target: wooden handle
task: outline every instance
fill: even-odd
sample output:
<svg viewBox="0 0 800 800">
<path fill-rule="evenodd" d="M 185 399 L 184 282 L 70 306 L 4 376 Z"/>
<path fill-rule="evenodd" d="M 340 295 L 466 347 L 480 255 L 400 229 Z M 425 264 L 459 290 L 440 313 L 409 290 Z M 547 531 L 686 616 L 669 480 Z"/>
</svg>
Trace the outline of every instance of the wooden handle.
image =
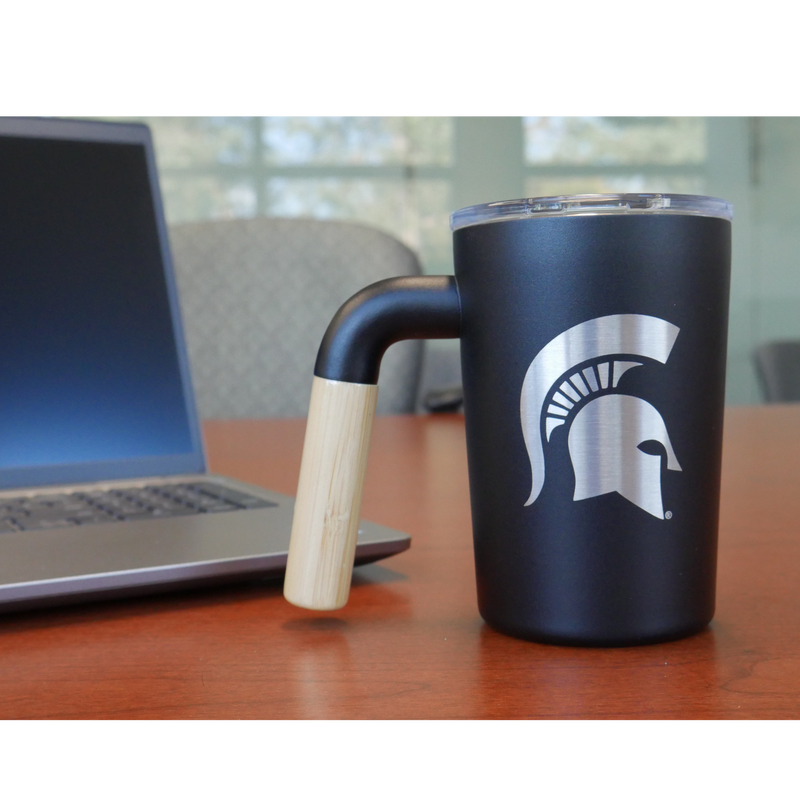
<svg viewBox="0 0 800 800">
<path fill-rule="evenodd" d="M 333 610 L 345 605 L 349 595 L 370 437 L 377 399 L 377 385 L 334 381 L 314 376 L 284 587 L 284 597 L 294 605 L 317 610 Z"/>
</svg>

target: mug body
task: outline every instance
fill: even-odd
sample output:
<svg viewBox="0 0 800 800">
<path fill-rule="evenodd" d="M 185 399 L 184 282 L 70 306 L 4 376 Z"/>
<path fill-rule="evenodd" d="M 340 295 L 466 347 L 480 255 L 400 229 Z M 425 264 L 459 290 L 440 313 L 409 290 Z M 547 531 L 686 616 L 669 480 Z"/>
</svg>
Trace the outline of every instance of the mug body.
<svg viewBox="0 0 800 800">
<path fill-rule="evenodd" d="M 461 302 L 461 353 L 479 612 L 492 627 L 518 637 L 558 643 L 609 645 L 644 643 L 681 637 L 702 629 L 713 617 L 714 605 L 730 266 L 730 205 L 714 199 L 675 195 L 617 195 L 516 201 L 466 209 L 453 215 L 455 271 Z"/>
</svg>

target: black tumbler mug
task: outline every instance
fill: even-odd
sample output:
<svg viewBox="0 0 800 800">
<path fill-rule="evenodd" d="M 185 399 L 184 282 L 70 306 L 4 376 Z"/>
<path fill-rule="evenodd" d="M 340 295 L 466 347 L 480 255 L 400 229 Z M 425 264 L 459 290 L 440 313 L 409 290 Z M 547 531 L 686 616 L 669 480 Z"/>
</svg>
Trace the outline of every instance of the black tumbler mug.
<svg viewBox="0 0 800 800">
<path fill-rule="evenodd" d="M 390 343 L 407 338 L 460 337 L 479 613 L 493 628 L 520 638 L 565 644 L 624 645 L 680 638 L 702 629 L 713 617 L 714 605 L 730 266 L 731 204 L 702 196 L 622 194 L 528 199 L 467 208 L 453 214 L 455 275 L 392 279 L 374 284 L 351 298 L 332 321 L 318 355 L 284 592 L 290 602 L 309 608 L 336 609 L 347 601 L 380 358 Z"/>
</svg>

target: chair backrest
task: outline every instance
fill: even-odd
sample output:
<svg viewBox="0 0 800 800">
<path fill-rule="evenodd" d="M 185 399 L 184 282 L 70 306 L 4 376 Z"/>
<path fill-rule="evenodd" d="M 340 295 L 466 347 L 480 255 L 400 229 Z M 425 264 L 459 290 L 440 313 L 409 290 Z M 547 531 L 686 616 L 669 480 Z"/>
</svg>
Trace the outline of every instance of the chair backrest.
<svg viewBox="0 0 800 800">
<path fill-rule="evenodd" d="M 794 402 L 800 401 L 800 341 L 773 341 L 760 346 L 754 351 L 754 359 L 764 398 L 767 403 Z"/>
<path fill-rule="evenodd" d="M 172 225 L 170 238 L 199 413 L 203 418 L 284 417 L 307 415 L 316 353 L 327 326 L 339 306 L 362 287 L 388 276 L 421 274 L 419 260 L 409 248 L 387 234 L 355 223 L 265 217 L 247 220 L 230 220 Z M 399 342 L 388 349 L 380 370 L 378 413 L 413 412 L 418 388 L 422 350 L 421 341 Z"/>
</svg>

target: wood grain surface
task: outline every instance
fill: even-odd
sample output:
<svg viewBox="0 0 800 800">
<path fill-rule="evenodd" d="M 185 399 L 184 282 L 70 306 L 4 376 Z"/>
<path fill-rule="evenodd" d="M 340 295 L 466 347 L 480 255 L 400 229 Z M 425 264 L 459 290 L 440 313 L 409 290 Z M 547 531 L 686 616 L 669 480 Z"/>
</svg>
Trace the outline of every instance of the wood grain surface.
<svg viewBox="0 0 800 800">
<path fill-rule="evenodd" d="M 356 569 L 349 605 L 337 612 L 321 613 L 296 608 L 283 599 L 279 581 L 5 616 L 0 619 L 0 718 L 800 718 L 800 406 L 731 408 L 726 418 L 717 613 L 711 627 L 687 640 L 635 648 L 590 649 L 531 644 L 496 633 L 482 622 L 476 608 L 463 423 L 459 416 L 376 418 L 362 510 L 365 517 L 410 532 L 412 549 L 381 563 Z M 303 420 L 210 422 L 205 426 L 211 469 L 291 494 L 296 490 L 304 430 Z"/>
</svg>

